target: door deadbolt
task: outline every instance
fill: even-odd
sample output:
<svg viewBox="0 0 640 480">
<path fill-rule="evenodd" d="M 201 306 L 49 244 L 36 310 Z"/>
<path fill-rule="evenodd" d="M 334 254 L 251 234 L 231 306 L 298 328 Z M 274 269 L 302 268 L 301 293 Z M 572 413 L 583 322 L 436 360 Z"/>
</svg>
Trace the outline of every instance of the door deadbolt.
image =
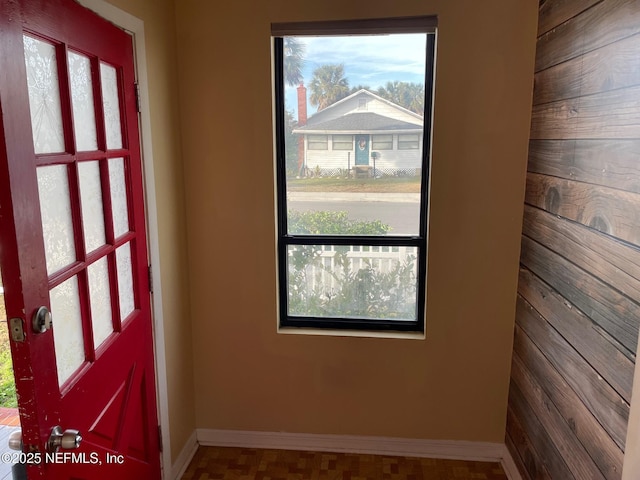
<svg viewBox="0 0 640 480">
<path fill-rule="evenodd" d="M 52 327 L 52 314 L 46 306 L 41 306 L 34 314 L 32 321 L 33 330 L 37 333 L 44 333 Z"/>
<path fill-rule="evenodd" d="M 53 453 L 57 452 L 61 449 L 65 449 L 65 450 L 78 448 L 82 441 L 82 437 L 79 431 L 74 429 L 68 429 L 63 432 L 61 426 L 55 426 L 52 430 L 47 446 L 48 451 Z"/>
</svg>

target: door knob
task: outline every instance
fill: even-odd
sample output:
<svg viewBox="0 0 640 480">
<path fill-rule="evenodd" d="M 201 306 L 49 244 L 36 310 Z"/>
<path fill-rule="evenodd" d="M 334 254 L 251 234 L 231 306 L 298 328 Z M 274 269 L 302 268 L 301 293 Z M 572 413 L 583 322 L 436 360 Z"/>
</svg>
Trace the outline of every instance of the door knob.
<svg viewBox="0 0 640 480">
<path fill-rule="evenodd" d="M 21 429 L 17 429 L 19 430 L 14 431 L 9 435 L 8 444 L 9 448 L 13 450 L 22 451 L 22 440 Z"/>
<path fill-rule="evenodd" d="M 36 333 L 43 333 L 50 329 L 52 325 L 52 315 L 48 308 L 44 306 L 40 306 L 34 314 L 32 320 L 32 324 L 33 328 Z"/>
<path fill-rule="evenodd" d="M 47 446 L 49 451 L 54 453 L 62 449 L 73 449 L 78 448 L 82 440 L 82 437 L 79 431 L 74 429 L 68 429 L 63 432 L 61 426 L 55 426 L 52 430 Z"/>
</svg>

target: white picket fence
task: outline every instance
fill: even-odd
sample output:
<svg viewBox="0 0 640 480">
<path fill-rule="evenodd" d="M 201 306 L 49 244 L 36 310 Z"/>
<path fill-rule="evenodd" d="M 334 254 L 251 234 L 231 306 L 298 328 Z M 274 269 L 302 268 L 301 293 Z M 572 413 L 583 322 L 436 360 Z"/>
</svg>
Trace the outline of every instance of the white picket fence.
<svg viewBox="0 0 640 480">
<path fill-rule="evenodd" d="M 362 246 L 349 246 L 346 252 L 348 265 L 351 272 L 356 272 L 361 269 L 370 267 L 381 273 L 388 273 L 399 263 L 405 263 L 410 256 L 417 257 L 416 247 Z M 341 261 L 337 259 L 336 254 L 342 254 L 344 250 L 337 251 L 336 246 L 322 246 L 319 256 L 319 260 L 306 266 L 307 291 L 326 292 L 332 292 L 341 289 L 340 280 L 343 276 L 343 267 Z M 414 266 L 414 275 L 417 273 Z"/>
</svg>

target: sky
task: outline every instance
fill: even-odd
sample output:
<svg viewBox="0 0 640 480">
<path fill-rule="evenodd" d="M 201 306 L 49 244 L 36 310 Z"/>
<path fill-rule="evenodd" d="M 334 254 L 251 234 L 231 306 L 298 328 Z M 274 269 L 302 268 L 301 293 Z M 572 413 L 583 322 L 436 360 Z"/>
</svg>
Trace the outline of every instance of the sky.
<svg viewBox="0 0 640 480">
<path fill-rule="evenodd" d="M 396 34 L 394 35 L 323 37 L 298 37 L 299 41 L 305 44 L 305 61 L 303 70 L 304 82 L 307 87 L 311 81 L 314 69 L 324 64 L 344 64 L 345 74 L 350 86 L 366 85 L 375 91 L 378 87 L 383 86 L 389 81 L 400 81 L 424 84 L 426 48 L 426 34 Z M 285 86 L 285 109 L 294 111 L 294 118 L 297 118 L 297 98 L 296 87 Z M 308 103 L 308 115 L 315 113 L 316 109 Z M 306 97 L 310 96 L 309 90 Z"/>
</svg>

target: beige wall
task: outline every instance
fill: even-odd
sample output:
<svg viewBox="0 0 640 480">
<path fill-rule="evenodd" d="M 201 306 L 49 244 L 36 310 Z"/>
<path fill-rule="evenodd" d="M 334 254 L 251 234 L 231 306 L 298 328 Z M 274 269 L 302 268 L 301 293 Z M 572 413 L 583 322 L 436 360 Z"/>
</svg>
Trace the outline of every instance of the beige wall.
<svg viewBox="0 0 640 480">
<path fill-rule="evenodd" d="M 163 310 L 165 325 L 165 353 L 166 359 L 172 460 L 174 461 L 195 428 L 192 341 L 188 292 L 187 259 L 183 168 L 181 156 L 179 115 L 177 89 L 175 24 L 173 0 L 109 0 L 110 3 L 144 21 L 149 87 L 153 155 L 158 219 L 159 241 L 163 294 Z"/>
<path fill-rule="evenodd" d="M 287 0 L 216 2 L 201 0 L 176 1 L 182 131 L 185 168 L 188 243 L 196 391 L 196 417 L 198 428 L 232 429 L 366 435 L 503 442 L 504 437 L 530 113 L 537 1 L 490 0 L 440 0 L 379 2 L 348 0 L 313 2 Z M 427 337 L 425 341 L 280 335 L 276 334 L 276 304 L 270 38 L 270 22 L 425 14 L 439 15 L 429 251 Z"/>
</svg>

